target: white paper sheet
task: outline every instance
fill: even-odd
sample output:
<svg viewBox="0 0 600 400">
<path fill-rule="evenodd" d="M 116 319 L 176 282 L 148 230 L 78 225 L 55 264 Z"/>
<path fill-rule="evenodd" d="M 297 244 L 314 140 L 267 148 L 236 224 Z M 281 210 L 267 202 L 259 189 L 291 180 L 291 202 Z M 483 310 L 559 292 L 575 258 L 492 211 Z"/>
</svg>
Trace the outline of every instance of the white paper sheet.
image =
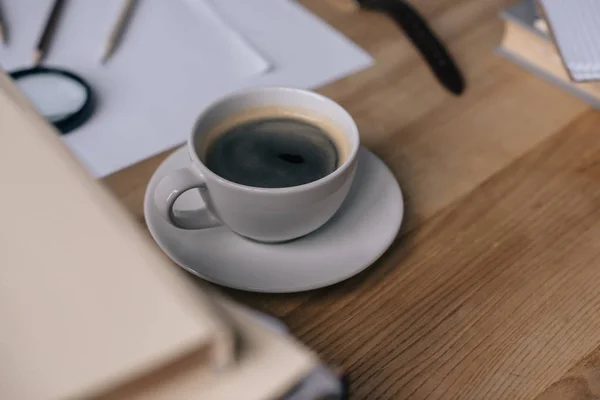
<svg viewBox="0 0 600 400">
<path fill-rule="evenodd" d="M 240 33 L 272 63 L 272 68 L 268 73 L 255 78 L 246 86 L 267 85 L 285 85 L 313 89 L 354 73 L 372 65 L 373 61 L 371 56 L 339 32 L 300 5 L 292 1 L 274 0 L 206 0 L 211 2 L 223 18 Z"/>
<path fill-rule="evenodd" d="M 94 176 L 102 177 L 184 142 L 196 118 L 204 108 L 220 96 L 237 89 L 259 85 L 284 85 L 307 88 L 313 88 L 369 66 L 373 62 L 369 55 L 295 3 L 281 0 L 220 0 L 210 3 L 205 0 L 139 0 L 122 43 L 108 63 L 103 66 L 98 62 L 107 36 L 120 9 L 123 0 L 79 1 L 68 1 L 45 64 L 70 69 L 88 80 L 96 92 L 99 104 L 96 112 L 88 123 L 65 137 L 66 142 Z M 52 0 L 2 0 L 2 7 L 9 34 L 9 45 L 0 48 L 0 64 L 8 70 L 28 65 Z"/>
</svg>

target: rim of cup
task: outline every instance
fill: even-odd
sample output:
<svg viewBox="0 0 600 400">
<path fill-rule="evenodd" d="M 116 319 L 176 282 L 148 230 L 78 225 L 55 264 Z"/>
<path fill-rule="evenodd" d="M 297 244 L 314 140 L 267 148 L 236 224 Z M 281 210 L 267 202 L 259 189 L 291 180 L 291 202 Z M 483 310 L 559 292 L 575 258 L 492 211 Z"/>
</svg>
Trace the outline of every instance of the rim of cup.
<svg viewBox="0 0 600 400">
<path fill-rule="evenodd" d="M 356 123 L 350 114 L 341 105 L 327 97 L 309 90 L 278 86 L 270 86 L 266 87 L 242 89 L 223 96 L 204 109 L 194 124 L 194 128 L 188 140 L 187 147 L 189 155 L 193 162 L 192 166 L 201 166 L 201 173 L 209 176 L 221 184 L 229 187 L 246 191 L 257 192 L 268 194 L 279 194 L 300 192 L 321 186 L 322 185 L 338 176 L 348 169 L 356 158 L 359 148 L 359 133 Z M 198 125 L 204 118 L 208 114 L 221 105 L 232 100 L 241 95 L 256 93 L 273 92 L 280 92 L 282 91 L 298 93 L 304 96 L 313 97 L 315 100 L 328 103 L 339 110 L 341 114 L 350 128 L 349 132 L 341 127 L 345 135 L 351 137 L 351 149 L 348 156 L 344 162 L 331 173 L 317 180 L 305 184 L 294 186 L 278 188 L 266 188 L 256 187 L 240 184 L 226 179 L 211 171 L 202 161 L 196 152 L 194 139 L 196 136 Z"/>
</svg>

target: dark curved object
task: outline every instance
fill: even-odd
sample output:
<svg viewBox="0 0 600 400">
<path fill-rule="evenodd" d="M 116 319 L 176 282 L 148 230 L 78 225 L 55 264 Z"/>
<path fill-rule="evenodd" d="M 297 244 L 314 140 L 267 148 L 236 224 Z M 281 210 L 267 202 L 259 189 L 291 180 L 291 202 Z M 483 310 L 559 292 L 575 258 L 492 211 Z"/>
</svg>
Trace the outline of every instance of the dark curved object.
<svg viewBox="0 0 600 400">
<path fill-rule="evenodd" d="M 383 12 L 391 16 L 418 49 L 439 81 L 451 92 L 456 95 L 462 94 L 465 89 L 465 81 L 453 58 L 445 47 L 418 12 L 418 11 L 404 1 L 400 0 L 357 0 L 361 8 Z"/>
<path fill-rule="evenodd" d="M 80 77 L 68 71 L 62 69 L 42 67 L 31 68 L 16 70 L 9 73 L 14 80 L 29 76 L 46 74 L 62 76 L 75 82 L 81 86 L 84 90 L 86 99 L 83 105 L 78 109 L 69 114 L 64 118 L 56 121 L 52 121 L 53 124 L 61 134 L 66 134 L 78 128 L 90 119 L 95 109 L 95 103 L 91 87 Z"/>
</svg>

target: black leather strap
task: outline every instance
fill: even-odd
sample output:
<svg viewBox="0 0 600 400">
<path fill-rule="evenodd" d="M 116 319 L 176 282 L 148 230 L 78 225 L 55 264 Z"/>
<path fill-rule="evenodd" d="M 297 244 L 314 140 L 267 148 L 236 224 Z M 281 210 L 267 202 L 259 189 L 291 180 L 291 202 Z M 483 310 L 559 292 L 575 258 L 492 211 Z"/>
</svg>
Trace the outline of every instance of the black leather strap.
<svg viewBox="0 0 600 400">
<path fill-rule="evenodd" d="M 426 22 L 414 8 L 402 0 L 357 0 L 362 8 L 383 12 L 391 16 L 399 25 L 404 32 L 418 49 L 425 60 L 438 79 L 448 90 L 457 95 L 462 94 L 465 88 L 465 83 L 462 75 L 452 57 L 443 44 L 429 27 Z"/>
</svg>

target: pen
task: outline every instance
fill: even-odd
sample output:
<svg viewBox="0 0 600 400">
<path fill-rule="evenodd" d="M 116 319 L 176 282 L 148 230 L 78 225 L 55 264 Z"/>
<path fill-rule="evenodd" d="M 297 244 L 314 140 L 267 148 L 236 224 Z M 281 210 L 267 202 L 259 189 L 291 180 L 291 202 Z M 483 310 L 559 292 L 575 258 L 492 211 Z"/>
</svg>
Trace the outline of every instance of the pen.
<svg viewBox="0 0 600 400">
<path fill-rule="evenodd" d="M 105 63 L 109 59 L 118 45 L 123 35 L 126 26 L 131 16 L 136 0 L 126 0 L 122 8 L 119 16 L 107 40 L 105 49 L 100 62 Z"/>
<path fill-rule="evenodd" d="M 0 42 L 5 43 L 6 43 L 6 29 L 5 25 L 2 10 L 0 6 Z"/>
<path fill-rule="evenodd" d="M 66 0 L 55 0 L 49 17 L 47 21 L 42 34 L 37 44 L 36 49 L 33 56 L 33 61 L 34 65 L 38 65 L 41 61 L 45 55 L 48 50 L 50 44 L 51 38 L 58 23 L 59 16 Z"/>
</svg>

